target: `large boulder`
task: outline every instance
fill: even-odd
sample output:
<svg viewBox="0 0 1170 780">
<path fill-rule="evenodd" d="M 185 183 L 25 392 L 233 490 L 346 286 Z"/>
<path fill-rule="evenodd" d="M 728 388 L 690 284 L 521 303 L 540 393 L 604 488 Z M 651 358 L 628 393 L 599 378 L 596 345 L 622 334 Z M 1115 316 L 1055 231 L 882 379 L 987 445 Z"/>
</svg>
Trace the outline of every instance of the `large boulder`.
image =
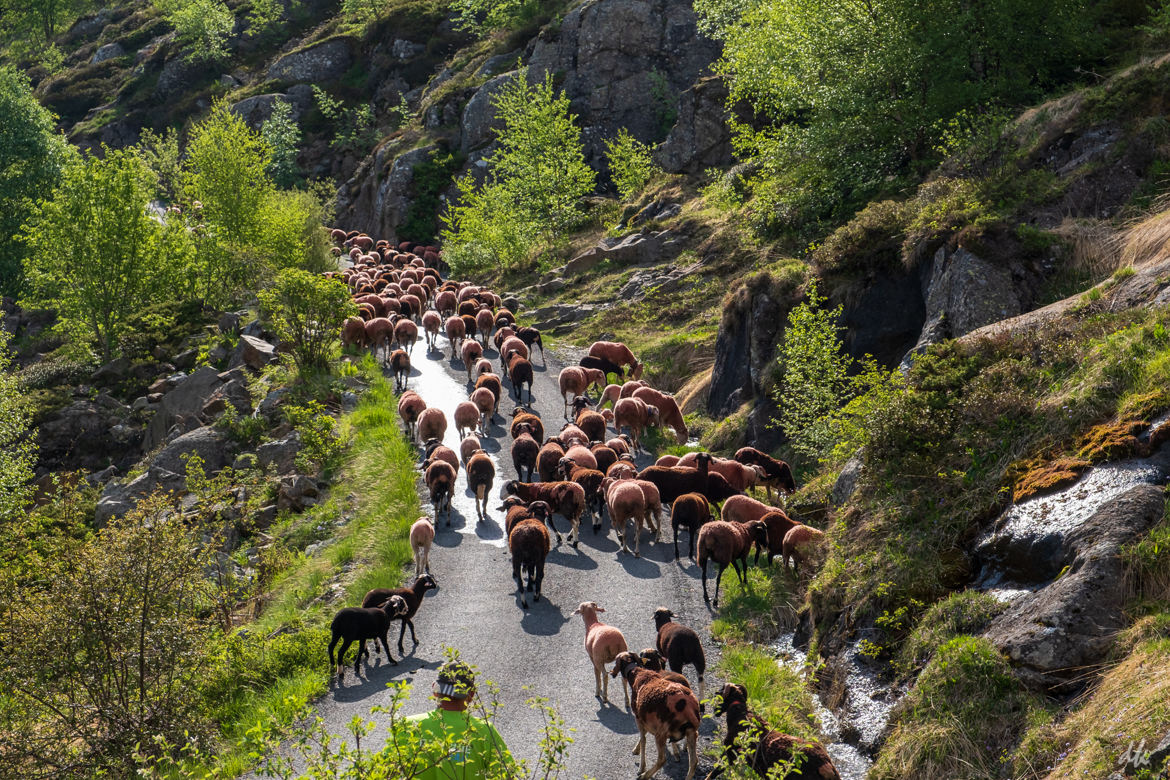
<svg viewBox="0 0 1170 780">
<path fill-rule="evenodd" d="M 605 238 L 596 246 L 591 248 L 569 261 L 564 268 L 566 275 L 575 275 L 591 269 L 603 261 L 609 261 L 619 266 L 655 264 L 670 260 L 681 251 L 683 242 L 680 236 L 669 230 L 635 233 L 619 238 Z"/>
<path fill-rule="evenodd" d="M 259 130 L 265 121 L 270 118 L 278 103 L 282 101 L 289 102 L 292 107 L 294 119 L 299 117 L 301 112 L 296 105 L 288 101 L 286 95 L 277 93 L 268 93 L 249 97 L 239 101 L 230 106 L 230 110 L 238 115 L 254 130 Z"/>
<path fill-rule="evenodd" d="M 273 345 L 261 339 L 247 335 L 240 335 L 238 343 L 229 363 L 229 368 L 237 368 L 243 366 L 259 371 L 276 359 L 276 350 Z"/>
<path fill-rule="evenodd" d="M 503 122 L 496 118 L 496 111 L 492 104 L 493 98 L 511 81 L 516 78 L 518 72 L 512 71 L 492 78 L 481 86 L 467 103 L 463 111 L 461 125 L 461 147 L 464 154 L 490 143 L 494 138 L 493 130 L 497 130 L 503 127 Z"/>
<path fill-rule="evenodd" d="M 733 163 L 730 129 L 728 123 L 729 113 L 726 107 L 728 92 L 725 82 L 719 77 L 705 77 L 683 92 L 679 99 L 677 119 L 667 138 L 653 153 L 656 161 L 666 172 L 696 174 L 711 168 L 727 168 Z"/>
<path fill-rule="evenodd" d="M 131 408 L 121 404 L 107 395 L 102 395 L 97 398 L 77 400 L 45 419 L 37 428 L 38 452 L 38 465 L 50 471 L 76 470 L 98 471 L 112 464 L 125 471 L 137 460 L 137 449 L 143 435 L 142 426 L 131 421 Z"/>
<path fill-rule="evenodd" d="M 148 425 L 143 442 L 143 451 L 148 452 L 158 447 L 166 438 L 172 426 L 184 418 L 197 419 L 204 406 L 214 391 L 222 382 L 217 369 L 209 366 L 205 366 L 179 380 L 171 390 L 164 395 L 158 409 Z"/>
<path fill-rule="evenodd" d="M 349 69 L 353 61 L 352 44 L 350 40 L 342 38 L 333 38 L 282 56 L 268 68 L 268 78 L 277 81 L 301 83 L 324 83 L 338 80 Z"/>
<path fill-rule="evenodd" d="M 180 436 L 173 440 L 152 459 L 150 468 L 185 475 L 187 460 L 194 455 L 202 459 L 204 471 L 209 475 L 217 472 L 230 462 L 229 455 L 229 442 L 223 434 L 210 426 L 203 426 Z"/>
<path fill-rule="evenodd" d="M 1084 672 L 1104 659 L 1118 631 L 1125 626 L 1126 587 L 1120 550 L 1146 533 L 1163 516 L 1165 497 L 1162 487 L 1146 484 L 1135 486 L 1116 499 L 1103 504 L 1086 520 L 1062 535 L 1063 555 L 1059 561 L 1049 562 L 1048 571 L 1058 563 L 1063 566 L 1055 580 L 1035 591 L 1020 596 L 988 626 L 986 637 L 1010 658 L 1022 680 L 1036 687 L 1059 689 L 1076 685 Z"/>
<path fill-rule="evenodd" d="M 256 453 L 257 466 L 262 469 L 272 466 L 278 475 L 286 475 L 295 472 L 295 460 L 301 449 L 301 441 L 300 434 L 295 431 L 281 439 L 264 443 L 257 448 Z"/>
</svg>

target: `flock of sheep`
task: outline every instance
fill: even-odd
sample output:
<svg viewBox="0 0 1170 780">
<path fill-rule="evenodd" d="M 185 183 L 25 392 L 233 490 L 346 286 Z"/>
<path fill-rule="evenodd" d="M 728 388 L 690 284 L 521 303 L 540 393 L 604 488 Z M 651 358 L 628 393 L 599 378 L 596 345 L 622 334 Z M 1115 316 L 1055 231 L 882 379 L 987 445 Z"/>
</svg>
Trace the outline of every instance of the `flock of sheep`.
<svg viewBox="0 0 1170 780">
<path fill-rule="evenodd" d="M 444 513 L 449 527 L 451 502 L 461 465 L 480 521 L 487 520 L 496 467 L 479 440 L 498 413 L 506 378 L 517 401 L 510 418 L 511 456 L 518 478 L 504 484 L 504 527 L 522 608 L 540 599 L 546 556 L 563 539 L 552 521 L 558 513 L 569 522 L 568 543 L 577 547 L 582 516 L 588 512 L 595 534 L 607 513 L 622 550 L 629 553 L 629 525 L 633 524 L 632 554 L 638 556 L 644 527 L 657 539 L 664 505 L 669 506 L 677 561 L 679 528 L 689 530 L 688 555 L 698 561 L 706 601 L 708 560 L 717 564 L 714 605 L 718 605 L 720 578 L 729 565 L 745 583 L 748 554 L 766 551 L 769 564 L 777 553 L 800 568 L 803 548 L 820 540 L 822 532 L 793 521 L 780 509 L 745 495 L 755 487 L 792 493 L 796 487 L 788 465 L 752 448 L 742 448 L 729 460 L 702 453 L 663 457 L 640 471 L 633 460 L 646 427 L 672 427 L 680 443 L 687 442 L 687 428 L 675 399 L 642 381 L 643 366 L 623 343 L 595 342 L 578 366 L 565 367 L 558 376 L 567 421 L 555 435 L 547 436 L 543 420 L 522 403 L 525 388 L 531 403 L 534 374 L 530 349 L 543 346 L 540 331 L 516 324 L 515 302 L 467 282 L 444 281 L 438 271 L 439 250 L 405 243 L 395 247 L 359 233 L 333 230 L 334 255 L 346 253 L 353 266 L 331 274 L 347 284 L 360 313 L 342 323 L 342 345 L 370 349 L 392 370 L 400 393 L 398 410 L 409 438 L 422 443 L 424 477 L 437 521 Z M 651 777 L 664 765 L 668 741 L 679 758 L 679 742 L 687 745 L 690 780 L 697 766 L 696 742 L 705 692 L 703 647 L 694 631 L 673 621 L 670 609 L 656 609 L 657 647 L 633 654 L 619 630 L 596 617 L 605 610 L 593 601 L 577 608 L 585 624 L 585 647 L 595 673 L 598 696 L 608 703 L 608 676 L 621 678 L 625 700 L 640 729 L 641 780 Z M 400 621 L 399 654 L 408 626 L 417 645 L 412 621 L 427 591 L 437 587 L 429 569 L 429 554 L 436 530 L 430 518 L 420 518 L 409 531 L 417 575 L 412 587 L 370 590 L 359 607 L 345 607 L 334 617 L 329 652 L 330 668 L 344 674 L 343 658 L 351 642 L 359 643 L 353 671 L 359 675 L 367 639 L 392 658 L 386 636 L 394 621 Z M 774 731 L 748 709 L 744 687 L 729 684 L 721 690 L 715 714 L 727 714 L 726 760 L 735 761 L 744 730 L 759 732 L 747 762 L 760 775 L 802 753 L 800 768 L 788 777 L 838 778 L 825 749 Z M 447 337 L 452 359 L 462 358 L 472 392 L 454 411 L 460 453 L 442 444 L 449 423 L 445 414 L 407 387 L 420 324 L 429 350 L 438 350 L 440 332 Z M 646 735 L 655 737 L 658 761 L 646 770 Z M 698 697 L 680 671 L 691 664 L 698 674 Z M 490 338 L 500 359 L 500 376 L 484 355 Z M 601 392 L 596 407 L 587 394 L 592 387 Z"/>
</svg>

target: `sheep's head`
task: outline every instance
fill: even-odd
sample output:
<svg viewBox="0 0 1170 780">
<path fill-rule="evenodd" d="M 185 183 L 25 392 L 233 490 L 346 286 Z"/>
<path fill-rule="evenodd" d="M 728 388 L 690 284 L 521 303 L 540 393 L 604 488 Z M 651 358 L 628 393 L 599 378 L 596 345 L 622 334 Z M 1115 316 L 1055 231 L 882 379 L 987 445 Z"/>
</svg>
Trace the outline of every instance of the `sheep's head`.
<svg viewBox="0 0 1170 780">
<path fill-rule="evenodd" d="M 400 595 L 392 595 L 386 601 L 379 605 L 379 608 L 386 612 L 391 618 L 406 615 L 409 610 L 407 603 Z"/>
<path fill-rule="evenodd" d="M 580 614 L 587 620 L 595 620 L 597 614 L 605 612 L 605 609 L 593 601 L 583 602 L 571 613 L 575 615 Z"/>
<path fill-rule="evenodd" d="M 434 590 L 438 588 L 437 582 L 431 574 L 425 574 L 416 580 L 414 586 L 416 591 L 424 593 L 430 590 Z"/>
<path fill-rule="evenodd" d="M 659 607 L 654 611 L 653 616 L 655 622 L 656 628 L 660 628 L 667 623 L 671 622 L 671 619 L 676 616 L 669 608 L 663 607 Z"/>
<path fill-rule="evenodd" d="M 524 506 L 525 502 L 517 496 L 512 495 L 505 498 L 500 506 L 496 508 L 499 511 L 503 511 L 505 512 L 511 508 L 517 506 Z"/>
<path fill-rule="evenodd" d="M 626 676 L 627 670 L 633 669 L 643 665 L 641 659 L 633 653 L 628 651 L 624 651 L 616 655 L 614 662 L 614 667 L 610 673 L 611 677 Z"/>
<path fill-rule="evenodd" d="M 743 685 L 730 683 L 723 686 L 716 698 L 715 704 L 713 710 L 713 715 L 718 716 L 724 714 L 730 705 L 735 704 L 746 704 L 747 700 L 747 693 L 746 689 Z"/>
<path fill-rule="evenodd" d="M 518 487 L 521 483 L 517 480 L 511 480 L 506 482 L 504 486 L 505 493 L 508 495 L 514 495 L 518 492 L 519 488 Z"/>
<path fill-rule="evenodd" d="M 657 406 L 651 405 L 647 405 L 647 424 L 653 426 L 660 425 L 660 412 Z"/>
<path fill-rule="evenodd" d="M 767 527 L 763 521 L 755 520 L 746 525 L 749 535 L 754 541 L 763 546 L 767 546 Z"/>
<path fill-rule="evenodd" d="M 533 516 L 542 521 L 546 520 L 553 514 L 550 506 L 547 502 L 541 501 L 534 501 L 529 506 L 529 510 Z"/>
<path fill-rule="evenodd" d="M 641 651 L 639 655 L 639 659 L 642 666 L 647 669 L 654 671 L 662 671 L 664 667 L 662 655 L 655 648 L 648 648 Z"/>
<path fill-rule="evenodd" d="M 643 374 L 645 365 L 644 363 L 635 363 L 630 372 L 631 379 L 636 380 L 640 380 Z"/>
</svg>

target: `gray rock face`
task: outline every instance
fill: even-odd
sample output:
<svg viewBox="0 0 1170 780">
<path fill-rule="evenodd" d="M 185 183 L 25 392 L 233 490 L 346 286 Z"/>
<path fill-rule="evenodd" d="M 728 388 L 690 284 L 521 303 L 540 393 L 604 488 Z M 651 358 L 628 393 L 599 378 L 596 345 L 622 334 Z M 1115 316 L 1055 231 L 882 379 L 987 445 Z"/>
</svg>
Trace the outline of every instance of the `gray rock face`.
<svg viewBox="0 0 1170 780">
<path fill-rule="evenodd" d="M 565 274 L 572 275 L 582 273 L 607 260 L 621 266 L 654 264 L 672 259 L 681 249 L 682 240 L 678 235 L 668 230 L 651 233 L 636 233 L 617 239 L 604 239 L 601 243 L 569 261 L 565 267 Z"/>
<path fill-rule="evenodd" d="M 295 431 L 282 439 L 265 443 L 258 447 L 256 453 L 257 466 L 263 469 L 273 465 L 278 475 L 285 475 L 294 471 L 295 459 L 301 448 L 300 434 Z"/>
<path fill-rule="evenodd" d="M 285 95 L 277 93 L 269 93 L 246 98 L 232 105 L 229 109 L 238 115 L 254 130 L 259 130 L 263 123 L 270 118 L 278 102 L 286 99 Z M 294 117 L 301 113 L 292 102 Z"/>
<path fill-rule="evenodd" d="M 583 320 L 605 307 L 594 304 L 560 304 L 542 307 L 532 312 L 531 316 L 535 326 L 544 331 L 556 334 L 566 331 L 574 324 Z"/>
<path fill-rule="evenodd" d="M 1120 549 L 1146 533 L 1162 516 L 1165 498 L 1161 486 L 1139 485 L 1100 507 L 1089 519 L 1063 537 L 1067 569 L 1057 579 L 1039 590 L 1019 597 L 991 623 L 985 635 L 1016 664 L 1023 680 L 1039 687 L 1059 686 L 1079 676 L 1086 666 L 1100 662 L 1112 645 L 1114 634 L 1124 626 L 1125 591 Z"/>
<path fill-rule="evenodd" d="M 721 416 L 731 413 L 741 403 L 759 395 L 762 374 L 767 365 L 775 358 L 776 348 L 785 320 L 785 308 L 763 289 L 753 294 L 747 306 L 730 316 L 725 315 L 716 338 L 714 366 L 707 407 L 712 415 Z"/>
<path fill-rule="evenodd" d="M 393 56 L 400 61 L 406 61 L 418 56 L 426 51 L 426 45 L 402 39 L 397 39 L 393 41 L 391 52 Z"/>
<path fill-rule="evenodd" d="M 91 58 L 90 63 L 96 64 L 120 57 L 125 56 L 126 52 L 119 43 L 115 42 L 104 45 L 97 50 Z"/>
<path fill-rule="evenodd" d="M 38 464 L 51 470 L 84 469 L 90 471 L 101 470 L 112 462 L 120 469 L 128 468 L 136 459 L 138 445 L 143 434 L 141 426 L 129 423 L 131 409 L 105 396 L 95 399 L 78 400 L 43 421 L 37 428 L 38 452 Z"/>
<path fill-rule="evenodd" d="M 603 157 L 604 139 L 614 137 L 623 126 L 644 143 L 661 141 L 675 121 L 679 94 L 691 87 L 719 55 L 720 45 L 699 35 L 691 0 L 588 0 L 566 14 L 556 35 L 536 40 L 529 57 L 529 79 L 542 80 L 546 73 L 564 73 L 564 88 L 571 101 L 571 111 L 578 115 L 588 161 L 598 161 Z"/>
<path fill-rule="evenodd" d="M 834 484 L 831 492 L 830 499 L 833 506 L 843 506 L 856 490 L 862 473 L 862 461 L 859 455 L 855 455 L 847 461 Z"/>
<path fill-rule="evenodd" d="M 702 79 L 682 93 L 679 99 L 677 119 L 667 138 L 654 153 L 655 161 L 667 172 L 695 174 L 712 167 L 726 168 L 732 164 L 733 159 L 726 101 L 728 96 L 726 85 L 720 77 L 709 77 Z"/>
<path fill-rule="evenodd" d="M 156 95 L 161 98 L 165 98 L 174 94 L 185 91 L 195 80 L 203 75 L 204 69 L 200 64 L 187 61 L 182 55 L 178 54 L 171 57 L 163 67 L 155 88 Z"/>
<path fill-rule="evenodd" d="M 280 58 L 269 67 L 268 78 L 274 80 L 301 83 L 319 83 L 337 80 L 348 70 L 352 63 L 353 58 L 350 41 L 346 39 L 331 39 L 298 51 L 292 52 Z"/>
<path fill-rule="evenodd" d="M 932 261 L 930 275 L 923 292 L 926 310 L 926 320 L 917 344 L 912 352 L 917 352 L 929 345 L 950 338 L 958 338 L 980 327 L 1016 316 L 1023 311 L 1010 271 L 988 262 L 961 248 L 949 254 L 945 247 L 939 249 Z"/>
<path fill-rule="evenodd" d="M 846 351 L 856 359 L 871 354 L 881 365 L 894 366 L 901 362 L 906 353 L 918 342 L 926 318 L 922 274 L 918 271 L 907 273 L 885 273 L 873 275 L 859 291 L 844 302 L 843 323 L 845 327 L 844 342 Z"/>
<path fill-rule="evenodd" d="M 230 462 L 228 455 L 229 443 L 221 433 L 210 426 L 203 426 L 180 436 L 171 442 L 153 458 L 150 469 L 166 471 L 185 476 L 187 459 L 193 456 L 199 456 L 203 461 L 205 472 L 210 475 L 218 471 Z"/>
<path fill-rule="evenodd" d="M 222 382 L 219 377 L 219 371 L 212 367 L 205 366 L 185 377 L 171 390 L 164 395 L 158 409 L 148 425 L 142 448 L 148 452 L 154 449 L 163 442 L 172 426 L 182 418 L 196 419 L 212 393 Z"/>
<path fill-rule="evenodd" d="M 511 71 L 492 78 L 481 86 L 467 103 L 463 111 L 461 122 L 461 149 L 464 154 L 490 143 L 494 138 L 493 130 L 500 129 L 504 124 L 495 118 L 495 111 L 491 100 L 517 75 L 517 71 Z"/>
</svg>

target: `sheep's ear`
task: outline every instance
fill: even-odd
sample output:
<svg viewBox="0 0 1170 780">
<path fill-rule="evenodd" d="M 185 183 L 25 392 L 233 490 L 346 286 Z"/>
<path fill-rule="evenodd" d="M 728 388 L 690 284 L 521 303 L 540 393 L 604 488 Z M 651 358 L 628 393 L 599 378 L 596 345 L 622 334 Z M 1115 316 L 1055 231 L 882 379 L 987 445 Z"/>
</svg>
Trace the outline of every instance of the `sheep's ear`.
<svg viewBox="0 0 1170 780">
<path fill-rule="evenodd" d="M 597 606 L 595 608 L 597 612 L 602 613 L 606 612 L 606 611 L 603 607 Z"/>
</svg>

